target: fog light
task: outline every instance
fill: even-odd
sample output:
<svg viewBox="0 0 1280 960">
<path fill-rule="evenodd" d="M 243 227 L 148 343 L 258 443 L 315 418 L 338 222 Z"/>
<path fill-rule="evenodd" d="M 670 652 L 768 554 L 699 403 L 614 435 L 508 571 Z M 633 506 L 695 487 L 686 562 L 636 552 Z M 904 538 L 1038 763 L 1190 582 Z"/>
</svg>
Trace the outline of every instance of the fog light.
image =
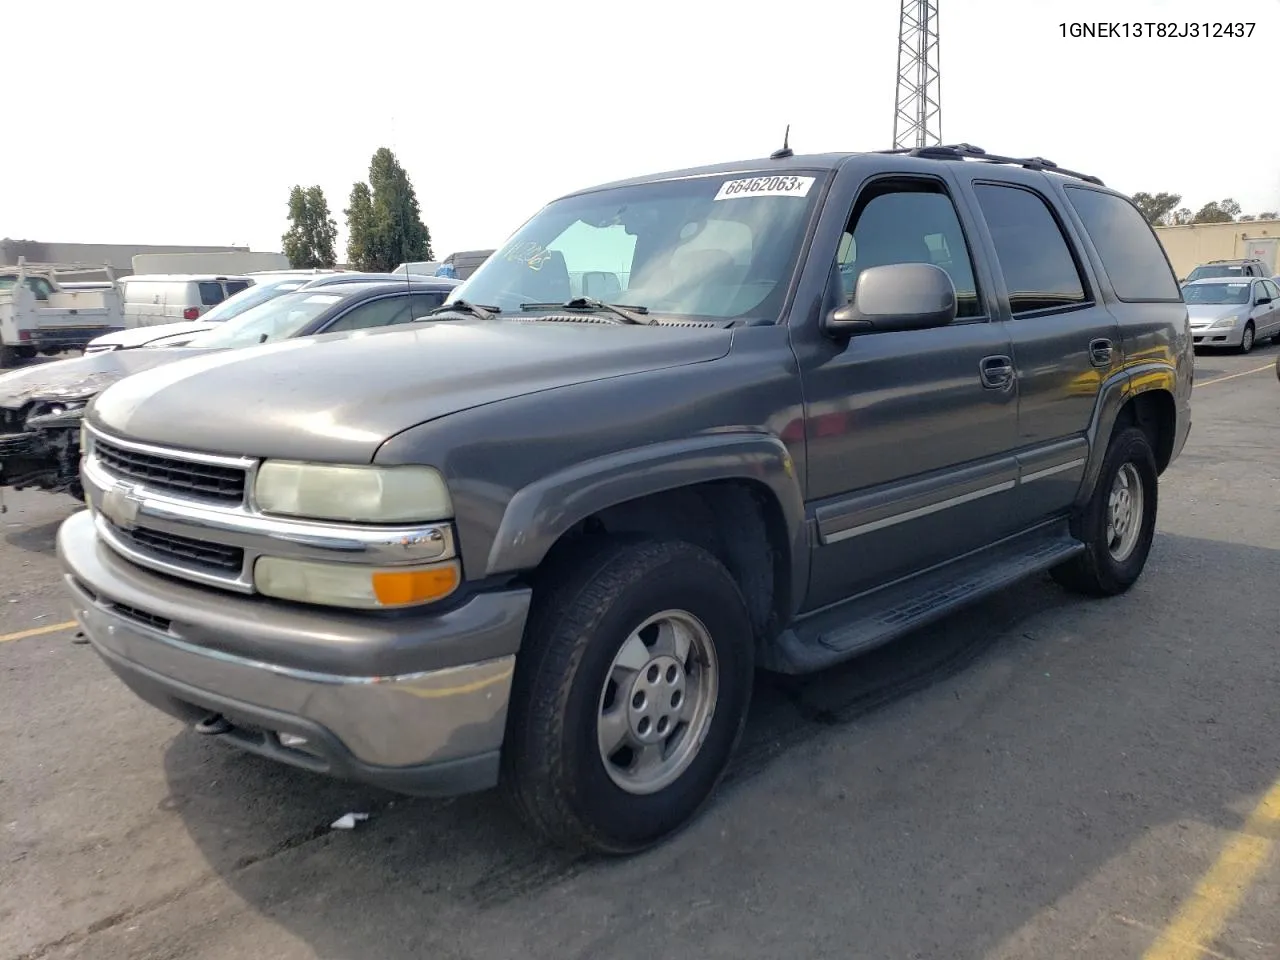
<svg viewBox="0 0 1280 960">
<path fill-rule="evenodd" d="M 428 603 L 445 598 L 457 588 L 461 580 L 459 563 L 455 560 L 425 566 L 376 568 L 355 564 L 327 563 L 271 557 L 257 559 L 254 569 L 255 588 L 262 594 L 288 600 L 350 608 L 392 608 Z"/>
</svg>

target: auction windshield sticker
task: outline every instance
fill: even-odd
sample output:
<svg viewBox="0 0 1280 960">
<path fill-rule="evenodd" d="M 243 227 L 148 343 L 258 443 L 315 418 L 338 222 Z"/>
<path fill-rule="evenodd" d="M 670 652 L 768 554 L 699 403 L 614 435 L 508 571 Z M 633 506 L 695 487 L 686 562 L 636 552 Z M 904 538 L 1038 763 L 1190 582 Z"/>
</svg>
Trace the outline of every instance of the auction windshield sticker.
<svg viewBox="0 0 1280 960">
<path fill-rule="evenodd" d="M 814 183 L 815 177 L 775 175 L 726 181 L 712 200 L 716 201 L 747 197 L 770 196 L 790 196 L 805 197 Z"/>
<path fill-rule="evenodd" d="M 509 261 L 522 263 L 531 270 L 539 271 L 551 255 L 552 251 L 546 247 L 533 241 L 514 242 L 500 255 Z"/>
</svg>

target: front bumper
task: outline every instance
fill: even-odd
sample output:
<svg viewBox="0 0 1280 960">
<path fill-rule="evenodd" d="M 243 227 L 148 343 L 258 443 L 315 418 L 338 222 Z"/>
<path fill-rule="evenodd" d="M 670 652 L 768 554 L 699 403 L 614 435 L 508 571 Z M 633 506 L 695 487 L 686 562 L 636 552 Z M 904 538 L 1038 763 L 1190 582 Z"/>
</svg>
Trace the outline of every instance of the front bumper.
<svg viewBox="0 0 1280 960">
<path fill-rule="evenodd" d="M 39 350 L 54 350 L 83 348 L 91 341 L 101 336 L 118 331 L 125 328 L 110 326 L 87 326 L 83 327 L 67 326 L 65 327 L 44 327 L 31 330 L 29 339 L 23 341 L 23 345 L 30 345 Z"/>
<path fill-rule="evenodd" d="M 448 612 L 408 616 L 357 615 L 226 594 L 148 572 L 120 558 L 98 539 L 91 514 L 84 510 L 64 521 L 57 534 L 57 552 L 77 620 L 93 647 L 116 674 L 142 699 L 189 723 L 218 713 L 232 728 L 220 736 L 241 748 L 313 771 L 417 795 L 450 795 L 488 788 L 496 783 L 514 664 L 531 595 L 527 588 L 478 594 Z M 395 664 L 397 673 L 377 669 Z"/>
<path fill-rule="evenodd" d="M 1237 327 L 1219 328 L 1204 327 L 1191 329 L 1193 345 L 1197 347 L 1238 347 L 1242 345 L 1244 328 L 1242 325 Z"/>
</svg>

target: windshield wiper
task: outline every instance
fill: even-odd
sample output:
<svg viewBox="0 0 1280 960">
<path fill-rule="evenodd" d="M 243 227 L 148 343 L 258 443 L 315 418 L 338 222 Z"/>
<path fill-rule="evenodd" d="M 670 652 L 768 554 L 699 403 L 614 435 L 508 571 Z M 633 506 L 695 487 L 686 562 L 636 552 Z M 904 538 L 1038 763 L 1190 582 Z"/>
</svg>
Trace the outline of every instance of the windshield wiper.
<svg viewBox="0 0 1280 960">
<path fill-rule="evenodd" d="M 501 311 L 500 307 L 487 305 L 479 305 L 460 299 L 433 309 L 426 315 L 431 316 L 446 312 L 458 312 L 472 315 L 483 320 L 488 320 Z"/>
<path fill-rule="evenodd" d="M 644 317 L 650 311 L 644 306 L 627 306 L 610 304 L 594 298 L 578 297 L 563 303 L 553 302 L 521 303 L 521 310 L 556 309 L 581 310 L 611 313 L 622 318 L 630 324 L 651 324 L 655 321 Z"/>
</svg>

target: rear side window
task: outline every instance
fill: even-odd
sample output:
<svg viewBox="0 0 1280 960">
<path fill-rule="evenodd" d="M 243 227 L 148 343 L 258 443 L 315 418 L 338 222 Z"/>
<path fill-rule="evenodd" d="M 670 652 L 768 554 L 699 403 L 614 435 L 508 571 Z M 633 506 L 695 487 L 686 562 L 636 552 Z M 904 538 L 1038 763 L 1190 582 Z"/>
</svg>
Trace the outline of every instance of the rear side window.
<svg viewBox="0 0 1280 960">
<path fill-rule="evenodd" d="M 215 281 L 198 283 L 201 304 L 205 306 L 212 306 L 218 304 L 224 299 L 224 295 L 221 284 Z"/>
<path fill-rule="evenodd" d="M 1067 241 L 1047 202 L 1037 194 L 1020 187 L 978 183 L 974 188 L 981 210 L 990 231 L 1009 295 L 1011 311 L 1015 315 L 1038 311 L 1067 308 L 1088 302 L 1082 277 Z"/>
<path fill-rule="evenodd" d="M 227 281 L 225 284 L 226 294 L 228 297 L 240 292 L 248 287 L 249 283 L 246 281 L 234 280 L 236 281 Z"/>
<path fill-rule="evenodd" d="M 47 301 L 54 291 L 48 280 L 42 277 L 29 277 L 27 280 L 27 286 L 35 296 L 37 300 Z"/>
<path fill-rule="evenodd" d="M 1128 201 L 1117 196 L 1083 188 L 1067 187 L 1066 193 L 1096 248 L 1117 295 L 1122 301 L 1175 301 L 1180 298 L 1176 279 L 1157 239 L 1141 213 Z"/>
</svg>

